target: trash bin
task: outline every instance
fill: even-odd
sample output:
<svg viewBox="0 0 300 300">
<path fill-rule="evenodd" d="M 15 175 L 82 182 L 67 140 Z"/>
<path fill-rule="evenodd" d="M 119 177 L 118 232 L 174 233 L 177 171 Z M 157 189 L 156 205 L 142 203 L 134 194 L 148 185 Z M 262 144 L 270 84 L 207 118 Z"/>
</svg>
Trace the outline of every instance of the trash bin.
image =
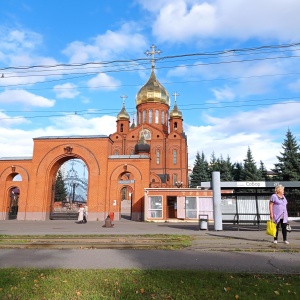
<svg viewBox="0 0 300 300">
<path fill-rule="evenodd" d="M 202 230 L 208 230 L 208 215 L 199 215 L 199 229 Z"/>
<path fill-rule="evenodd" d="M 114 221 L 114 212 L 110 212 L 109 214 L 111 222 L 112 221 Z"/>
</svg>

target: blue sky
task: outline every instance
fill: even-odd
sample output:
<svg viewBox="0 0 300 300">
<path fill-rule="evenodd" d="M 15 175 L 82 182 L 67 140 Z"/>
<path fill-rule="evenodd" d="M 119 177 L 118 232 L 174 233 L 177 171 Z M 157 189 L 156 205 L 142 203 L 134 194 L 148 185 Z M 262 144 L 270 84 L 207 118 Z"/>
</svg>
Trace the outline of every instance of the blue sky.
<svg viewBox="0 0 300 300">
<path fill-rule="evenodd" d="M 300 61 L 300 0 L 162 0 L 158 1 L 138 0 L 103 0 L 73 1 L 8 0 L 0 2 L 0 157 L 31 156 L 33 151 L 33 138 L 43 136 L 112 134 L 116 129 L 116 117 L 122 106 L 121 94 L 128 95 L 124 106 L 134 118 L 136 94 L 150 76 L 151 66 L 150 58 L 144 54 L 154 44 L 163 52 L 156 56 L 156 76 L 171 95 L 171 109 L 174 104 L 173 92 L 178 92 L 177 105 L 183 114 L 185 131 L 188 137 L 189 161 L 192 167 L 197 151 L 204 152 L 208 160 L 213 152 L 217 157 L 229 155 L 232 162 L 243 161 L 249 146 L 257 163 L 262 160 L 269 169 L 277 160 L 288 127 L 299 142 L 300 134 L 300 73 L 299 69 Z"/>
</svg>

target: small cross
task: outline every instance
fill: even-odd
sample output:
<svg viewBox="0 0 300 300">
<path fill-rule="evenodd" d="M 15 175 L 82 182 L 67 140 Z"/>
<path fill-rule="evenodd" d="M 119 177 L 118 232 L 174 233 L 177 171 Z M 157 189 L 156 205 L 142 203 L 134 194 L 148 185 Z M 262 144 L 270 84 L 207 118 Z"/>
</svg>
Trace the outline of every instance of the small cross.
<svg viewBox="0 0 300 300">
<path fill-rule="evenodd" d="M 175 103 L 176 105 L 177 97 L 178 96 L 180 96 L 180 94 L 176 92 L 175 92 L 171 95 L 174 96 Z"/>
<path fill-rule="evenodd" d="M 158 49 L 156 50 L 155 51 L 156 47 L 154 44 L 151 46 L 152 50 L 150 53 L 148 50 L 144 53 L 148 56 L 150 56 L 151 54 L 152 58 L 152 69 L 154 69 L 155 65 L 154 66 L 155 60 L 154 54 L 155 56 L 155 54 L 159 54 L 162 52 Z"/>
<path fill-rule="evenodd" d="M 125 104 L 125 100 L 127 97 L 128 96 L 124 94 L 119 97 L 122 98 L 122 103 L 124 107 Z"/>
</svg>

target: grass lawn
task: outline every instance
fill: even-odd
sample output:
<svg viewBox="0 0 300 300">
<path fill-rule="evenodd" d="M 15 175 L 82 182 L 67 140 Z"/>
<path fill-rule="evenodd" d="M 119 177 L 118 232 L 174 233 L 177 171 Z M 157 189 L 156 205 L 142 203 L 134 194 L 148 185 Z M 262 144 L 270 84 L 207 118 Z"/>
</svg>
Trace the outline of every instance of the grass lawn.
<svg viewBox="0 0 300 300">
<path fill-rule="evenodd" d="M 93 299 L 97 300 L 104 299 L 175 299 L 179 300 L 190 299 L 278 299 L 300 299 L 300 275 L 241 274 L 233 273 L 195 271 L 141 270 L 119 270 L 115 269 L 105 270 L 95 270 L 31 269 L 0 269 L 0 299 L 18 299 L 22 300 L 45 299 L 57 299 L 61 300 L 78 299 Z"/>
</svg>

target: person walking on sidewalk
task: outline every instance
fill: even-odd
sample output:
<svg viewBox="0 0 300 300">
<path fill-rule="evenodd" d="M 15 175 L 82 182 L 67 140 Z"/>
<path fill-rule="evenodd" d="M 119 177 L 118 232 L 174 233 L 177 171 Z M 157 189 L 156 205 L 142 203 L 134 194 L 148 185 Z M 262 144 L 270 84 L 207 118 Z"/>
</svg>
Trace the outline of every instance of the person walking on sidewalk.
<svg viewBox="0 0 300 300">
<path fill-rule="evenodd" d="M 284 195 L 284 187 L 281 185 L 277 185 L 275 188 L 275 192 L 270 198 L 269 206 L 270 212 L 270 217 L 277 226 L 276 227 L 276 235 L 274 238 L 274 243 L 277 244 L 278 239 L 278 235 L 279 227 L 280 225 L 282 230 L 283 242 L 286 244 L 290 244 L 287 240 L 287 225 L 288 221 L 287 204 L 287 200 Z"/>
<path fill-rule="evenodd" d="M 82 204 L 79 205 L 78 216 L 78 223 L 80 224 L 84 223 L 83 222 L 84 209 L 82 205 Z"/>
</svg>

